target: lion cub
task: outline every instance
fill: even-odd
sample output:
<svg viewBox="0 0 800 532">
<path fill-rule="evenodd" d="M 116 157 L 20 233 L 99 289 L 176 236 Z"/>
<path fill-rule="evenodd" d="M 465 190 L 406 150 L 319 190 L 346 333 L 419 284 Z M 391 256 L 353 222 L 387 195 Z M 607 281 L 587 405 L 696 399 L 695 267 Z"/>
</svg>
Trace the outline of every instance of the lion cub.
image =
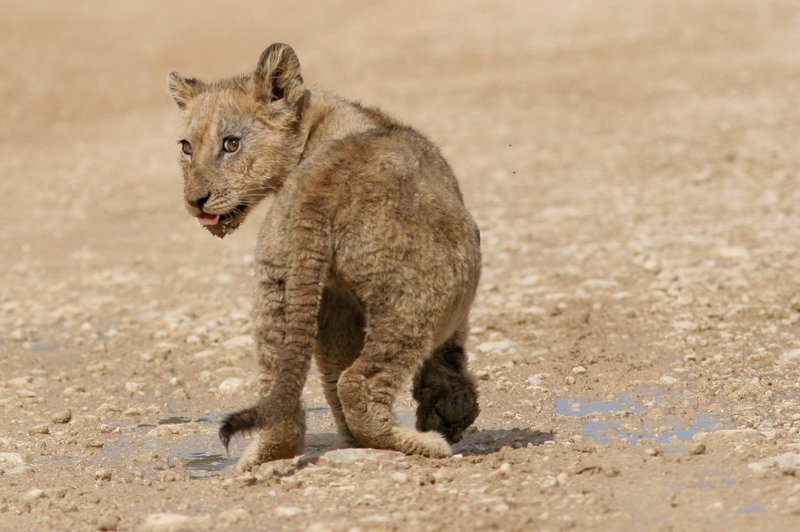
<svg viewBox="0 0 800 532">
<path fill-rule="evenodd" d="M 265 461 L 295 456 L 304 450 L 305 418 L 300 398 L 313 354 L 321 373 L 325 394 L 344 444 L 368 446 L 439 458 L 451 454 L 448 442 L 456 442 L 479 413 L 476 385 L 467 370 L 464 349 L 468 314 L 480 277 L 479 229 L 465 208 L 455 176 L 435 146 L 421 134 L 378 111 L 305 86 L 295 52 L 286 44 L 272 44 L 262 54 L 253 73 L 211 83 L 169 74 L 169 91 L 185 116 L 186 130 L 180 146 L 187 209 L 211 233 L 221 238 L 239 226 L 253 206 L 268 195 L 275 196 L 260 232 L 256 252 L 255 339 L 263 371 L 263 391 L 255 405 L 227 416 L 219 432 L 224 446 L 237 431 L 258 431 L 238 463 L 244 471 Z M 391 409 L 397 391 L 413 376 L 413 396 L 418 403 L 416 430 L 399 426 Z"/>
</svg>

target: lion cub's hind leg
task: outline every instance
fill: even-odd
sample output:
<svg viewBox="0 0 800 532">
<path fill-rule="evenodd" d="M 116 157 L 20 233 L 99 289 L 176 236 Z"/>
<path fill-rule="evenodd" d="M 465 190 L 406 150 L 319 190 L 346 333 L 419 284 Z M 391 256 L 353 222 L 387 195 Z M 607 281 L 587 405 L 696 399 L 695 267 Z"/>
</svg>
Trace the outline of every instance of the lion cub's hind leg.
<svg viewBox="0 0 800 532">
<path fill-rule="evenodd" d="M 413 397 L 418 402 L 416 428 L 421 431 L 435 431 L 443 435 L 450 444 L 460 441 L 464 431 L 472 424 L 479 414 L 478 395 L 474 379 L 469 373 L 466 366 L 466 356 L 463 349 L 463 333 L 457 333 L 443 345 L 438 347 L 424 363 L 414 378 Z"/>
<path fill-rule="evenodd" d="M 415 336 L 404 331 L 419 331 L 413 324 L 403 323 L 402 317 L 393 315 L 392 319 L 370 321 L 370 328 L 361 355 L 340 377 L 338 385 L 339 396 L 342 403 L 347 425 L 354 436 L 366 446 L 394 450 L 407 454 L 416 454 L 434 458 L 446 457 L 453 453 L 443 437 L 435 432 L 422 432 L 398 425 L 391 406 L 400 387 L 407 383 L 423 359 L 430 353 L 432 341 L 429 336 Z"/>
<path fill-rule="evenodd" d="M 318 340 L 315 353 L 315 358 L 320 371 L 323 390 L 335 421 L 342 447 L 354 447 L 360 444 L 348 427 L 339 396 L 337 386 L 341 373 L 352 364 L 362 350 L 364 343 L 364 316 L 356 300 L 340 287 L 332 286 L 324 289 L 318 324 Z"/>
</svg>

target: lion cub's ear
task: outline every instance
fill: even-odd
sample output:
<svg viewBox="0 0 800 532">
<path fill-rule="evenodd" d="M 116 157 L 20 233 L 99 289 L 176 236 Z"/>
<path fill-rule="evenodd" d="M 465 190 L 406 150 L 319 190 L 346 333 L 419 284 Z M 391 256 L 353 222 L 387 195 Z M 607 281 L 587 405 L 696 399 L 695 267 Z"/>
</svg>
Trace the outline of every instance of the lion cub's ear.
<svg viewBox="0 0 800 532">
<path fill-rule="evenodd" d="M 285 98 L 291 107 L 295 107 L 302 98 L 305 92 L 298 59 L 294 51 L 289 45 L 281 43 L 274 43 L 265 49 L 258 62 L 253 77 L 256 98 L 264 102 L 270 102 L 280 100 Z"/>
<path fill-rule="evenodd" d="M 168 85 L 170 94 L 180 108 L 184 109 L 189 101 L 206 89 L 206 84 L 195 78 L 184 78 L 176 72 L 171 72 L 168 77 Z"/>
</svg>

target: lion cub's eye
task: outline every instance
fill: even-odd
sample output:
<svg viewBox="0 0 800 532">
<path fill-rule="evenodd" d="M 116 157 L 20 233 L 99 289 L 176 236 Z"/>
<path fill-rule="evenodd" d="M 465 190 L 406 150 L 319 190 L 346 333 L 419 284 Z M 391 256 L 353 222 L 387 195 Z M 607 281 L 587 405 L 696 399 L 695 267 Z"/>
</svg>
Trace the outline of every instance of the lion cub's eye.
<svg viewBox="0 0 800 532">
<path fill-rule="evenodd" d="M 223 150 L 228 153 L 234 153 L 239 150 L 240 144 L 240 139 L 235 137 L 226 137 L 223 141 Z"/>
<path fill-rule="evenodd" d="M 187 156 L 191 156 L 192 154 L 192 147 L 188 140 L 184 140 L 179 141 L 179 142 L 181 146 L 181 150 L 183 154 Z"/>
</svg>

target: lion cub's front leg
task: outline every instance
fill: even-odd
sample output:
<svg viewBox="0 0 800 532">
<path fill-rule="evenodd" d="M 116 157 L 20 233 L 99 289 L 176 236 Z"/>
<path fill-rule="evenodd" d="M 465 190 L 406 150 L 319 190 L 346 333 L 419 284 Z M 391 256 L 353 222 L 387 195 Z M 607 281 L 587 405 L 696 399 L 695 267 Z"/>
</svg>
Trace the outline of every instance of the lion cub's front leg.
<svg viewBox="0 0 800 532">
<path fill-rule="evenodd" d="M 258 431 L 254 439 L 242 455 L 237 465 L 239 471 L 249 470 L 263 462 L 296 456 L 303 452 L 305 432 L 305 415 L 300 400 L 284 402 L 270 394 L 278 377 L 279 361 L 284 346 L 286 325 L 285 306 L 285 281 L 281 269 L 260 264 L 257 269 L 258 284 L 253 313 L 256 345 L 262 370 L 262 384 L 261 397 L 256 405 L 229 415 L 225 420 L 220 430 L 220 436 L 226 447 L 231 436 L 238 432 Z"/>
</svg>

